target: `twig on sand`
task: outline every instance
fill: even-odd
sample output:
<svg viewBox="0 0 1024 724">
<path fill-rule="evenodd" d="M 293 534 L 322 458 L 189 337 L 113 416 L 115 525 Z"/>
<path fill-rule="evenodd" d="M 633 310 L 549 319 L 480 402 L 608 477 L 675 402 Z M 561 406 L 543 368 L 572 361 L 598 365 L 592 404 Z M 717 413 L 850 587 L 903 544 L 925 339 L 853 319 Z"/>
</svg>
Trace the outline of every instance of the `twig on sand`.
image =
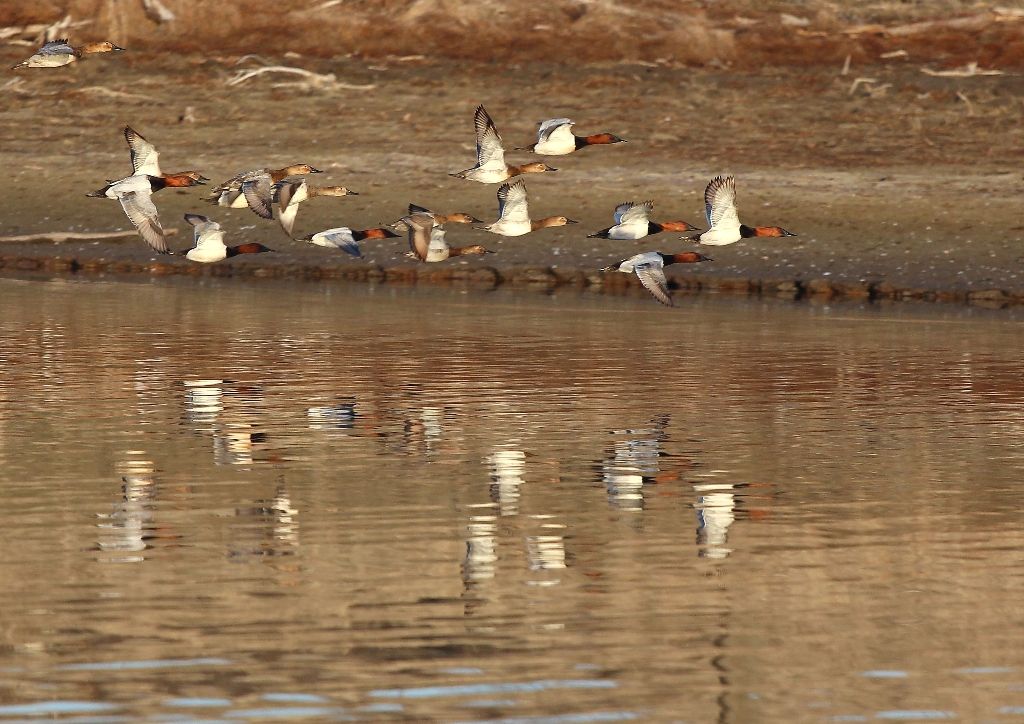
<svg viewBox="0 0 1024 724">
<path fill-rule="evenodd" d="M 840 76 L 844 77 L 848 75 L 851 68 L 852 56 L 851 54 L 847 54 L 841 71 Z"/>
<path fill-rule="evenodd" d="M 134 229 L 105 232 L 42 232 L 30 234 L 5 236 L 0 236 L 0 242 L 17 242 L 48 241 L 57 242 L 87 240 L 102 240 L 135 236 L 139 233 Z M 179 232 L 176 228 L 164 229 L 165 236 L 175 235 Z"/>
<path fill-rule="evenodd" d="M 961 91 L 957 91 L 956 96 L 961 101 L 966 105 L 967 109 L 967 115 L 970 117 L 974 117 L 975 115 L 974 107 L 972 103 L 966 95 Z"/>
<path fill-rule="evenodd" d="M 327 89 L 370 90 L 375 88 L 376 84 L 357 85 L 338 82 L 334 74 L 319 74 L 304 69 L 287 66 L 267 66 L 260 68 L 239 71 L 225 83 L 230 86 L 235 86 L 265 73 L 280 73 L 297 75 L 303 77 L 305 81 L 295 84 Z"/>
<path fill-rule="evenodd" d="M 157 100 L 152 97 L 140 94 L 114 90 L 101 86 L 87 86 L 77 89 L 76 92 L 94 94 L 106 97 L 115 98 L 140 100 L 150 102 L 154 102 Z"/>
<path fill-rule="evenodd" d="M 857 77 L 853 82 L 850 87 L 848 91 L 848 95 L 855 93 L 859 86 L 863 84 L 873 84 L 878 82 L 877 79 L 865 77 Z"/>
<path fill-rule="evenodd" d="M 939 77 L 961 77 L 992 76 L 1005 75 L 1005 72 L 997 69 L 979 69 L 977 61 L 968 63 L 968 64 L 960 68 L 938 71 L 928 68 L 920 68 L 921 72 L 927 75 Z"/>
</svg>

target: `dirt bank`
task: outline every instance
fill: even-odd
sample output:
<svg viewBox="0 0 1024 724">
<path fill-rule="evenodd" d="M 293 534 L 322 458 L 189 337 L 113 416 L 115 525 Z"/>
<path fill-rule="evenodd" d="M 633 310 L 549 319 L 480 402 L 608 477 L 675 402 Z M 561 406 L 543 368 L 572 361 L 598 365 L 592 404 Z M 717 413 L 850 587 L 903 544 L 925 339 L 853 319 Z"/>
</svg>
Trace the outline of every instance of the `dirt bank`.
<svg viewBox="0 0 1024 724">
<path fill-rule="evenodd" d="M 612 131 L 631 141 L 553 160 L 560 171 L 528 179 L 532 212 L 539 216 L 566 214 L 582 224 L 504 240 L 467 227 L 452 227 L 452 243 L 484 242 L 500 253 L 453 268 L 493 267 L 498 278 L 526 269 L 551 269 L 555 276 L 584 280 L 602 266 L 644 249 L 683 249 L 677 234 L 662 234 L 636 243 L 587 239 L 585 234 L 610 225 L 612 207 L 624 200 L 654 198 L 657 218 L 701 222 L 703 186 L 717 172 L 737 174 L 742 218 L 754 224 L 779 224 L 800 234 L 792 239 L 750 241 L 710 251 L 716 261 L 676 271 L 677 278 L 764 288 L 845 289 L 859 293 L 966 298 L 970 293 L 1018 298 L 1024 288 L 1021 218 L 1022 82 L 1019 76 L 933 77 L 901 58 L 840 72 L 838 67 L 770 68 L 746 72 L 628 63 L 597 63 L 573 68 L 543 63 L 497 65 L 418 59 L 279 59 L 368 89 L 274 87 L 291 78 L 263 76 L 233 87 L 224 82 L 239 69 L 231 62 L 194 57 L 157 61 L 126 53 L 51 73 L 22 73 L 2 91 L 0 114 L 3 162 L 10 172 L 0 234 L 55 230 L 95 231 L 127 228 L 118 203 L 84 197 L 85 193 L 128 171 L 121 129 L 128 122 L 158 144 L 166 169 L 198 168 L 217 181 L 243 168 L 306 161 L 330 172 L 316 181 L 343 184 L 360 192 L 358 197 L 317 199 L 304 205 L 297 222 L 300 234 L 340 225 L 363 227 L 396 220 L 409 202 L 494 219 L 496 188 L 454 179 L 446 173 L 473 165 L 472 110 L 484 101 L 510 147 L 530 142 L 538 119 L 564 114 L 576 119 L 578 132 Z M 166 191 L 156 197 L 166 226 L 180 228 L 178 247 L 189 246 L 183 212 L 212 213 L 237 241 L 262 241 L 282 253 L 233 262 L 239 269 L 257 265 L 342 268 L 356 277 L 387 268 L 413 268 L 401 239 L 366 243 L 364 262 L 286 240 L 278 225 L 249 213 L 209 207 L 195 191 Z M 83 244 L 0 245 L 8 260 L 58 255 L 82 265 L 106 259 L 142 266 L 156 260 L 138 239 Z M 21 55 L 8 48 L 0 60 L 12 64 Z M 859 76 L 876 82 L 849 91 Z M 188 108 L 195 122 L 178 121 Z"/>
</svg>

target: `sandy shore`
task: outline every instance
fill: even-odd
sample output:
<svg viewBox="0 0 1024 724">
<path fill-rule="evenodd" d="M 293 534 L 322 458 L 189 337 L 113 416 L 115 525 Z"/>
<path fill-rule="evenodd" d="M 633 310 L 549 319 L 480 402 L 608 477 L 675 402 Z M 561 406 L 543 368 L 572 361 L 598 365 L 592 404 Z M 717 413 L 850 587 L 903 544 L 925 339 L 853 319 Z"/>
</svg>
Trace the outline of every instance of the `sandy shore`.
<svg viewBox="0 0 1024 724">
<path fill-rule="evenodd" d="M 633 280 L 619 273 L 602 280 L 600 267 L 643 250 L 675 251 L 691 247 L 676 234 L 660 234 L 635 243 L 585 238 L 610 224 L 612 208 L 621 201 L 655 199 L 657 219 L 702 222 L 702 187 L 717 172 L 737 174 L 741 217 L 750 224 L 779 224 L 800 234 L 796 238 L 753 240 L 708 251 L 715 261 L 672 270 L 678 288 L 777 294 L 975 300 L 996 305 L 1024 300 L 1024 247 L 1020 217 L 1023 83 L 1016 75 L 938 79 L 899 59 L 841 74 L 838 68 L 770 69 L 744 73 L 648 64 L 598 64 L 574 68 L 537 63 L 502 67 L 426 60 L 283 60 L 374 88 L 364 90 L 276 87 L 268 75 L 231 88 L 224 82 L 236 68 L 225 62 L 178 58 L 170 74 L 166 63 L 126 55 L 114 64 L 104 58 L 61 73 L 21 74 L 0 108 L 3 159 L 10 176 L 0 234 L 128 229 L 117 203 L 85 197 L 85 193 L 130 170 L 120 129 L 128 122 L 157 144 L 166 170 L 198 168 L 217 182 L 244 168 L 306 161 L 328 171 L 315 181 L 342 184 L 361 192 L 357 197 L 316 199 L 304 205 L 296 228 L 302 234 L 342 224 L 360 228 L 396 220 L 409 202 L 494 219 L 496 189 L 447 176 L 473 164 L 472 109 L 480 101 L 490 109 L 509 148 L 531 142 L 538 119 L 566 114 L 578 121 L 577 132 L 611 131 L 631 141 L 550 160 L 560 171 L 527 179 L 534 216 L 565 214 L 582 223 L 509 240 L 457 225 L 449 233 L 451 243 L 486 243 L 497 255 L 427 267 L 404 258 L 404 239 L 364 243 L 364 261 L 288 240 L 275 222 L 205 204 L 198 190 L 167 190 L 156 197 L 165 226 L 179 228 L 175 248 L 191 245 L 184 212 L 209 213 L 228 229 L 229 242 L 260 241 L 280 252 L 200 268 L 179 257 L 154 256 L 138 238 L 97 242 L 0 243 L 3 273 L 40 269 L 62 270 L 429 281 L 470 279 L 477 283 L 569 284 L 619 289 Z M 855 77 L 876 79 L 850 93 Z M 178 122 L 188 107 L 196 122 Z"/>
</svg>

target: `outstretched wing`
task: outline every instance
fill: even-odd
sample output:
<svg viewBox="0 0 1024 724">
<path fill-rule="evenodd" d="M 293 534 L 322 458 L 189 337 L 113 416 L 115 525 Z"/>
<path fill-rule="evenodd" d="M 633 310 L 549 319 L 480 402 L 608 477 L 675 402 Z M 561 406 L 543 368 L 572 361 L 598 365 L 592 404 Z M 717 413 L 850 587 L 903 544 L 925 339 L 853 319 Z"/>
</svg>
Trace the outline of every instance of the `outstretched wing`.
<svg viewBox="0 0 1024 724">
<path fill-rule="evenodd" d="M 736 199 L 735 178 L 731 176 L 717 176 L 707 186 L 705 192 L 705 210 L 709 229 L 718 227 L 739 226 L 738 216 L 736 206 Z"/>
<path fill-rule="evenodd" d="M 673 302 L 669 293 L 667 280 L 664 273 L 663 263 L 660 259 L 656 261 L 646 261 L 634 266 L 634 271 L 640 281 L 656 300 L 665 305 L 673 306 Z"/>
<path fill-rule="evenodd" d="M 267 219 L 273 219 L 272 202 L 272 186 L 269 174 L 265 174 L 253 179 L 245 181 L 241 186 L 241 190 L 244 195 L 251 209 L 260 216 Z"/>
<path fill-rule="evenodd" d="M 218 244 L 223 245 L 223 240 L 224 234 L 219 223 L 213 221 L 204 215 L 188 213 L 184 215 L 185 220 L 194 227 L 194 248 Z"/>
<path fill-rule="evenodd" d="M 528 202 L 527 191 L 524 181 L 520 179 L 513 183 L 505 183 L 498 190 L 497 195 L 499 206 L 499 220 L 511 223 L 529 223 Z"/>
<path fill-rule="evenodd" d="M 278 207 L 278 221 L 289 236 L 293 236 L 292 232 L 300 203 L 308 197 L 305 181 L 280 181 L 271 188 L 276 196 Z"/>
<path fill-rule="evenodd" d="M 36 53 L 36 55 L 60 55 L 73 54 L 74 50 L 67 39 L 58 39 L 46 42 Z"/>
<path fill-rule="evenodd" d="M 153 145 L 140 134 L 127 125 L 124 129 L 125 138 L 130 150 L 131 159 L 134 175 L 162 176 L 158 160 L 159 154 Z"/>
<path fill-rule="evenodd" d="M 321 232 L 325 239 L 337 248 L 349 254 L 358 258 L 362 258 L 361 247 L 354 237 L 351 229 L 346 227 L 339 228 Z"/>
<path fill-rule="evenodd" d="M 170 254 L 158 216 L 157 210 L 150 194 L 142 191 L 132 191 L 120 195 L 119 200 L 127 216 L 149 246 L 159 253 Z"/>
<path fill-rule="evenodd" d="M 614 213 L 614 217 L 616 224 L 622 224 L 634 222 L 638 222 L 646 224 L 649 220 L 649 216 L 653 209 L 654 203 L 651 199 L 643 202 L 629 202 L 623 203 L 617 206 Z"/>
<path fill-rule="evenodd" d="M 421 261 L 425 261 L 430 249 L 432 236 L 431 232 L 434 227 L 434 220 L 432 215 L 424 213 L 415 213 L 401 218 L 408 228 L 408 238 L 411 251 Z"/>
<path fill-rule="evenodd" d="M 505 168 L 504 151 L 500 136 L 491 118 L 484 107 L 480 104 L 475 111 L 474 121 L 476 136 L 478 168 L 490 168 L 501 169 Z"/>
</svg>

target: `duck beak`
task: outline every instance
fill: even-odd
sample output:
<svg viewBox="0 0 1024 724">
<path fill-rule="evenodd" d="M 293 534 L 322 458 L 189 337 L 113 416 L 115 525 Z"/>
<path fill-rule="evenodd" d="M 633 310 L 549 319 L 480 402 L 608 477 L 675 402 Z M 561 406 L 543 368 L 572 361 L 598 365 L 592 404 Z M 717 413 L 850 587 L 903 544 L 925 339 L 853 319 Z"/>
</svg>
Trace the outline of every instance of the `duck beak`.
<svg viewBox="0 0 1024 724">
<path fill-rule="evenodd" d="M 124 48 L 119 46 L 113 45 L 112 48 L 113 51 L 123 51 L 126 49 Z"/>
<path fill-rule="evenodd" d="M 359 195 L 359 193 L 351 190 L 346 189 L 346 195 Z"/>
<path fill-rule="evenodd" d="M 781 231 L 783 232 L 783 236 L 797 236 L 797 234 L 784 229 Z"/>
<path fill-rule="evenodd" d="M 567 218 L 566 219 L 566 224 L 576 224 L 580 223 L 579 221 Z"/>
<path fill-rule="evenodd" d="M 324 172 L 314 167 L 310 167 L 310 172 L 308 173 L 314 174 L 318 173 L 322 173 Z"/>
<path fill-rule="evenodd" d="M 471 216 L 470 217 L 470 223 L 485 223 L 484 221 L 475 217 Z"/>
</svg>

